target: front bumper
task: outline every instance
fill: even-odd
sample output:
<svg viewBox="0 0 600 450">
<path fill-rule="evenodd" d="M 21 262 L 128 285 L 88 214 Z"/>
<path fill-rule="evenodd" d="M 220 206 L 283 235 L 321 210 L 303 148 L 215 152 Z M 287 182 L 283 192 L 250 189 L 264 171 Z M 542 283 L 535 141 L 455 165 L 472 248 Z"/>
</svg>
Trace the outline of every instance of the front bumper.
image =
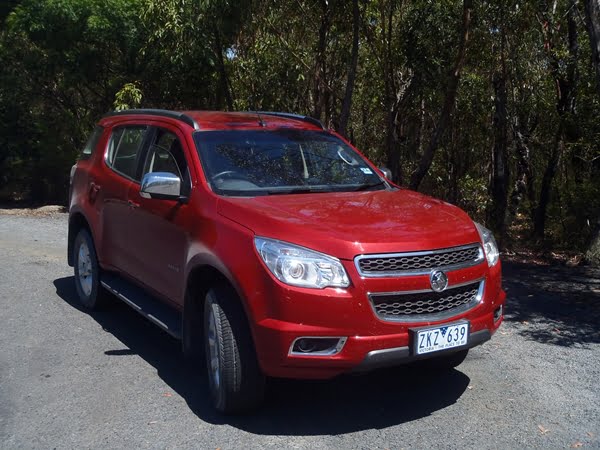
<svg viewBox="0 0 600 450">
<path fill-rule="evenodd" d="M 467 345 L 440 352 L 435 352 L 422 356 L 413 355 L 410 328 L 422 327 L 423 323 L 404 326 L 402 331 L 395 334 L 350 334 L 349 330 L 317 327 L 268 319 L 259 324 L 256 335 L 258 354 L 262 369 L 267 375 L 275 377 L 309 379 L 325 379 L 334 377 L 345 372 L 362 371 L 405 364 L 418 359 L 433 357 L 446 353 L 474 347 L 488 341 L 503 321 L 502 316 L 495 321 L 493 309 L 484 314 L 473 311 L 468 314 L 455 317 L 439 324 L 450 324 L 467 319 L 470 324 L 470 333 Z M 348 336 L 346 343 L 339 353 L 332 355 L 303 355 L 293 354 L 289 351 L 292 342 L 299 336 Z M 505 295 L 502 290 L 500 294 L 494 301 L 494 309 L 504 304 Z"/>
<path fill-rule="evenodd" d="M 361 371 L 382 367 L 399 365 L 423 358 L 432 357 L 482 344 L 490 338 L 502 323 L 503 316 L 494 318 L 494 312 L 504 305 L 505 295 L 500 283 L 501 274 L 500 263 L 489 269 L 485 263 L 479 266 L 448 273 L 451 285 L 481 279 L 486 281 L 481 303 L 466 312 L 435 321 L 410 323 L 385 321 L 377 317 L 368 299 L 369 292 L 387 292 L 426 288 L 427 277 L 408 277 L 400 279 L 362 279 L 360 285 L 347 289 L 329 289 L 321 290 L 293 288 L 271 280 L 264 284 L 268 290 L 254 290 L 263 298 L 266 294 L 270 300 L 265 302 L 264 319 L 254 322 L 253 331 L 259 362 L 265 374 L 275 377 L 326 379 L 346 372 Z M 411 329 L 427 326 L 443 325 L 467 320 L 470 325 L 470 336 L 466 346 L 418 357 L 412 354 Z M 298 337 L 328 337 L 348 338 L 340 352 L 329 355 L 305 355 L 290 352 L 291 345 Z"/>
</svg>

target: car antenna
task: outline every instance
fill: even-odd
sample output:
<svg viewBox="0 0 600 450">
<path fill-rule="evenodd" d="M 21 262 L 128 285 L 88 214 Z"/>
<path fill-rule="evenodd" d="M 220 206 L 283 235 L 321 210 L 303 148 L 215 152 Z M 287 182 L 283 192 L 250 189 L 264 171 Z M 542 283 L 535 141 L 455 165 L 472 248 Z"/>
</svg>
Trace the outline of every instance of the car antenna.
<svg viewBox="0 0 600 450">
<path fill-rule="evenodd" d="M 257 114 L 259 122 L 259 125 L 262 127 L 266 127 L 266 123 L 263 120 L 259 112 L 257 111 L 254 112 Z"/>
</svg>

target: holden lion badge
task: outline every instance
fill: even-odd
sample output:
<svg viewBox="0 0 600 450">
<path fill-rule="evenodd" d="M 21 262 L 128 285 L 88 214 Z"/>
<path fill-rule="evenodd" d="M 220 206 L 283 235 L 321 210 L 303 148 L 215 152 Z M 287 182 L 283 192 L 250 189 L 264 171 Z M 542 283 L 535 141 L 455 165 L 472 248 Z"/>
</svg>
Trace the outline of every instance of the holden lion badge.
<svg viewBox="0 0 600 450">
<path fill-rule="evenodd" d="M 448 279 L 446 275 L 443 271 L 437 270 L 433 270 L 430 275 L 430 280 L 431 288 L 436 292 L 440 292 L 446 289 L 448 285 Z"/>
</svg>

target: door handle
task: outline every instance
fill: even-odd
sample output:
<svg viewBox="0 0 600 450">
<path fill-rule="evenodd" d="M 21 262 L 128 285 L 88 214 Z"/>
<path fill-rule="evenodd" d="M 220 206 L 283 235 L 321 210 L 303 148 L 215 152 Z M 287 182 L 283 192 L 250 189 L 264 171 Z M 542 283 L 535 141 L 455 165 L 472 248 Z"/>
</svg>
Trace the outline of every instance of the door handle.
<svg viewBox="0 0 600 450">
<path fill-rule="evenodd" d="M 102 187 L 94 182 L 92 182 L 90 183 L 89 192 L 89 198 L 91 202 L 94 202 L 99 191 L 100 191 L 101 188 Z"/>
<path fill-rule="evenodd" d="M 132 201 L 133 200 L 128 200 L 128 204 L 129 208 L 134 209 L 138 208 L 140 206 L 139 204 Z"/>
</svg>

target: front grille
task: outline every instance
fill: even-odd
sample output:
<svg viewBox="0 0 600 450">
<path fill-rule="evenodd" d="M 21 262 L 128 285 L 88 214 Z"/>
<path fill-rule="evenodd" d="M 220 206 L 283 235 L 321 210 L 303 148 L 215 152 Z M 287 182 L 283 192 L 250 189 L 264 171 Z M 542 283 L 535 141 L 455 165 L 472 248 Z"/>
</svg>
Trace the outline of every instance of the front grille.
<svg viewBox="0 0 600 450">
<path fill-rule="evenodd" d="M 483 252 L 479 244 L 430 251 L 392 254 L 368 255 L 360 255 L 356 260 L 359 273 L 364 276 L 384 276 L 421 273 L 428 273 L 434 269 L 444 269 L 466 267 L 477 264 L 483 260 Z"/>
<path fill-rule="evenodd" d="M 385 320 L 416 321 L 421 321 L 447 317 L 469 310 L 480 302 L 483 289 L 483 281 L 448 289 L 442 292 L 429 291 L 425 292 L 382 294 L 371 294 L 370 299 L 377 316 Z"/>
</svg>

